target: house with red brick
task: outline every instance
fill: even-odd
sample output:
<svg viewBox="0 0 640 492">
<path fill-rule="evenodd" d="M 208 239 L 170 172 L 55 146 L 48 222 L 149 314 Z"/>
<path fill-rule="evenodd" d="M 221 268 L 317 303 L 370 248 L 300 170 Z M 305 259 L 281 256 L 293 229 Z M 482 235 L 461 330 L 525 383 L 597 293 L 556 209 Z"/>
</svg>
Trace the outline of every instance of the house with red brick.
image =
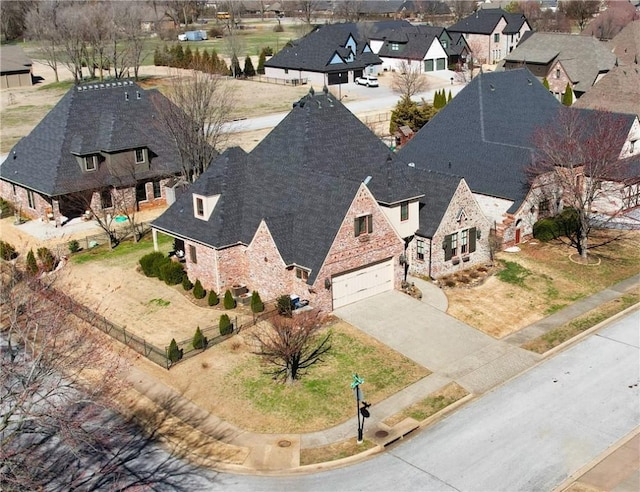
<svg viewBox="0 0 640 492">
<path fill-rule="evenodd" d="M 249 153 L 237 148 L 229 149 L 219 156 L 190 188 L 151 224 L 155 238 L 159 232 L 175 237 L 177 247 L 185 252 L 185 268 L 191 280 L 199 279 L 205 288 L 221 293 L 240 285 L 259 292 L 263 299 L 273 299 L 284 294 L 293 294 L 326 312 L 387 290 L 398 289 L 409 273 L 435 276 L 489 261 L 488 236 L 490 226 L 464 179 L 453 175 L 417 169 L 413 163 L 402 161 L 338 100 L 325 90 L 318 95 L 312 91 L 296 103 L 286 118 Z"/>
<path fill-rule="evenodd" d="M 140 209 L 166 205 L 165 183 L 181 172 L 181 161 L 177 146 L 169 134 L 158 122 L 159 103 L 167 101 L 157 90 L 145 90 L 132 81 L 118 80 L 77 85 L 70 89 L 56 105 L 32 131 L 15 145 L 0 166 L 0 196 L 13 204 L 22 216 L 37 220 L 52 221 L 59 227 L 70 219 L 83 215 L 88 207 L 93 211 L 113 211 L 118 200 L 128 207 Z"/>
</svg>

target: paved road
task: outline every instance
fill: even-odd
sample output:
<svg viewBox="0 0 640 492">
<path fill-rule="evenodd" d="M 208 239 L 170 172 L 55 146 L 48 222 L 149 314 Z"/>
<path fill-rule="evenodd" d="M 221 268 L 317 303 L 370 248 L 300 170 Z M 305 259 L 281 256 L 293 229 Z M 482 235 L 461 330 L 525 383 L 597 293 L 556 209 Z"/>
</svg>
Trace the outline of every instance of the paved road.
<svg viewBox="0 0 640 492">
<path fill-rule="evenodd" d="M 640 311 L 636 310 L 571 348 L 483 396 L 424 432 L 373 459 L 353 466 L 305 476 L 291 477 L 258 477 L 202 472 L 202 490 L 396 490 L 475 490 L 486 491 L 523 490 L 551 490 L 640 425 Z"/>
</svg>

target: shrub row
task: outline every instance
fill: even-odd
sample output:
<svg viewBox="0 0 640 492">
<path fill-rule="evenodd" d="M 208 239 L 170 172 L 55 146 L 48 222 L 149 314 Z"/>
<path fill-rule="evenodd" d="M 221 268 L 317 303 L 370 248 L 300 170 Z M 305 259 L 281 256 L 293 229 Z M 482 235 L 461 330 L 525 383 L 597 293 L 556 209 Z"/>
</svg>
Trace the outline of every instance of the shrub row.
<svg viewBox="0 0 640 492">
<path fill-rule="evenodd" d="M 546 242 L 562 236 L 570 236 L 576 233 L 579 227 L 579 222 L 577 210 L 571 208 L 567 208 L 557 215 L 553 217 L 541 219 L 534 224 L 533 229 L 533 237 L 541 241 Z"/>
</svg>

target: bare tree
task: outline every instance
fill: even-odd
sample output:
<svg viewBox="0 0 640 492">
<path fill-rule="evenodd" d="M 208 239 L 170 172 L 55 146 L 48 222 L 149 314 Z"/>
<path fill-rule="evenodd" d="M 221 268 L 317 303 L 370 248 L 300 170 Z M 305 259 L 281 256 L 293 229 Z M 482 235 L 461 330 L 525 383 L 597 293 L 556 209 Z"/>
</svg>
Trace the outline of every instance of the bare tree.
<svg viewBox="0 0 640 492">
<path fill-rule="evenodd" d="M 121 13 L 115 18 L 115 27 L 120 30 L 122 36 L 127 46 L 127 65 L 132 67 L 134 72 L 134 77 L 138 79 L 140 66 L 144 60 L 142 55 L 144 51 L 147 40 L 147 36 L 142 29 L 142 22 L 144 19 L 144 10 L 142 5 L 138 2 L 128 2 L 124 3 L 119 3 L 118 7 Z"/>
<path fill-rule="evenodd" d="M 159 100 L 159 124 L 163 125 L 175 141 L 180 153 L 182 164 L 182 173 L 185 180 L 194 181 L 208 166 L 226 140 L 228 134 L 224 132 L 224 125 L 228 122 L 234 103 L 234 96 L 231 85 L 222 77 L 216 74 L 210 74 L 194 69 L 187 74 L 183 71 L 177 71 L 173 74 L 167 93 L 168 100 Z"/>
<path fill-rule="evenodd" d="M 300 19 L 308 26 L 310 26 L 320 3 L 320 2 L 313 0 L 301 0 L 296 2 L 296 8 L 299 14 Z"/>
<path fill-rule="evenodd" d="M 455 22 L 456 22 L 468 16 L 474 12 L 477 7 L 477 2 L 470 0 L 449 0 L 447 1 Z"/>
<path fill-rule="evenodd" d="M 581 256 L 586 259 L 589 246 L 589 238 L 594 225 L 594 202 L 612 191 L 610 184 L 619 182 L 619 177 L 625 174 L 626 161 L 620 159 L 626 132 L 627 123 L 624 116 L 619 114 L 588 111 L 562 107 L 559 111 L 558 116 L 544 128 L 540 128 L 534 135 L 535 154 L 533 163 L 528 170 L 531 184 L 537 187 L 543 199 L 555 208 L 558 203 L 563 207 L 573 208 L 576 214 L 576 225 L 568 239 Z"/>
<path fill-rule="evenodd" d="M 82 67 L 86 63 L 87 55 L 87 47 L 86 38 L 85 19 L 79 11 L 79 4 L 69 2 L 64 4 L 63 8 L 59 11 L 57 27 L 58 37 L 63 54 L 62 61 L 73 75 L 75 83 L 79 83 L 83 77 Z"/>
<path fill-rule="evenodd" d="M 330 341 L 331 333 L 320 336 L 320 332 L 323 327 L 323 320 L 318 312 L 310 311 L 288 317 L 279 315 L 271 319 L 271 327 L 267 328 L 261 332 L 256 332 L 254 336 L 259 348 L 257 354 L 265 358 L 268 363 L 277 366 L 272 372 L 274 379 L 281 379 L 287 383 L 291 383 L 300 377 L 306 369 L 322 361 L 322 356 L 330 350 Z"/>
<path fill-rule="evenodd" d="M 1 36 L 4 41 L 9 41 L 17 39 L 22 36 L 26 29 L 26 18 L 30 9 L 32 8 L 34 2 L 30 0 L 23 0 L 21 1 L 6 1 L 0 2 L 0 32 Z"/>
<path fill-rule="evenodd" d="M 569 19 L 575 22 L 581 33 L 594 15 L 598 13 L 601 2 L 598 0 L 563 0 L 559 2 L 559 10 L 565 14 Z"/>
<path fill-rule="evenodd" d="M 422 92 L 428 88 L 428 81 L 425 75 L 422 73 L 420 65 L 412 64 L 405 60 L 402 60 L 397 66 L 396 70 L 393 74 L 392 83 L 391 85 L 393 90 L 403 98 L 409 99 L 416 94 Z"/>
<path fill-rule="evenodd" d="M 108 56 L 107 51 L 113 38 L 117 36 L 113 21 L 113 7 L 111 2 L 98 2 L 83 5 L 81 8 L 85 29 L 85 37 L 87 44 L 87 58 L 86 63 L 91 75 L 91 78 L 95 78 L 95 71 L 98 70 L 100 82 L 104 79 L 104 70 L 108 65 Z"/>
<path fill-rule="evenodd" d="M 361 19 L 362 3 L 360 0 L 343 0 L 345 1 L 336 2 L 335 6 L 334 15 L 338 18 L 343 20 L 346 22 L 357 22 Z"/>
<path fill-rule="evenodd" d="M 57 0 L 46 1 L 42 0 L 35 3 L 34 7 L 28 13 L 26 19 L 26 24 L 27 32 L 30 38 L 38 42 L 38 50 L 47 65 L 53 70 L 55 78 L 55 82 L 59 82 L 58 66 L 60 53 L 60 42 L 57 21 L 57 17 L 60 6 L 60 2 Z"/>
</svg>

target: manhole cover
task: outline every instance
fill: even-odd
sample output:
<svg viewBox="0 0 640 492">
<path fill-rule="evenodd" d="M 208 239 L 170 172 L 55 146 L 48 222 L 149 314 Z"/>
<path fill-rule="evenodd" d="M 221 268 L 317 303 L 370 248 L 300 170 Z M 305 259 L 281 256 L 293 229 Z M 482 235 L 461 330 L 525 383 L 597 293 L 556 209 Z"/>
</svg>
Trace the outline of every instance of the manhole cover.
<svg viewBox="0 0 640 492">
<path fill-rule="evenodd" d="M 278 442 L 278 446 L 283 448 L 290 447 L 292 443 L 288 440 L 281 440 Z"/>
<path fill-rule="evenodd" d="M 378 438 L 383 438 L 388 436 L 390 434 L 386 431 L 384 430 L 380 430 L 376 432 L 375 435 Z"/>
</svg>

